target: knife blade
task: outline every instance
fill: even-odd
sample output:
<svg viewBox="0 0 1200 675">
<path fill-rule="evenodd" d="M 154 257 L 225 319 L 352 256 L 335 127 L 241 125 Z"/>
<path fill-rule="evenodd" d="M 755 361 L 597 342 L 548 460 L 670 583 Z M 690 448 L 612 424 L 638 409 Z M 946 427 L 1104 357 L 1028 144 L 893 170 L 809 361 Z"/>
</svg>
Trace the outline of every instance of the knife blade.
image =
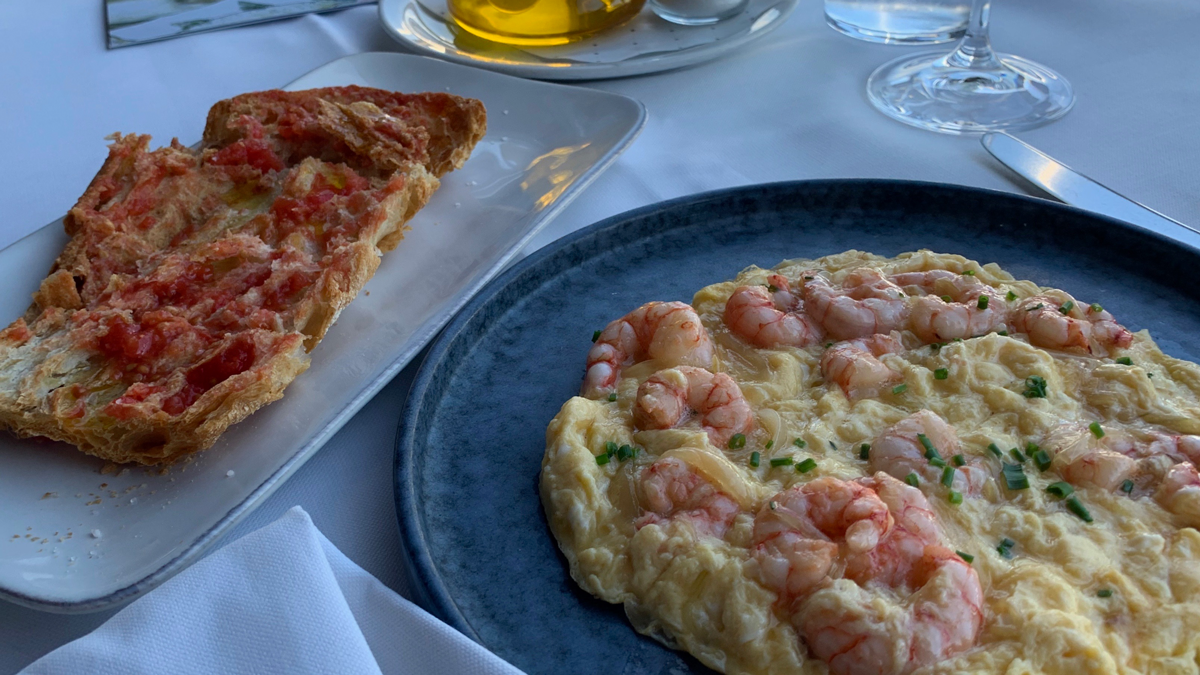
<svg viewBox="0 0 1200 675">
<path fill-rule="evenodd" d="M 984 148 L 999 161 L 1034 184 L 1065 203 L 1134 224 L 1159 233 L 1178 238 L 1172 231 L 1177 226 L 1199 235 L 1199 230 L 1155 211 L 1108 188 L 1005 132 L 983 134 L 981 141 Z M 1189 244 L 1195 240 L 1188 235 Z"/>
</svg>

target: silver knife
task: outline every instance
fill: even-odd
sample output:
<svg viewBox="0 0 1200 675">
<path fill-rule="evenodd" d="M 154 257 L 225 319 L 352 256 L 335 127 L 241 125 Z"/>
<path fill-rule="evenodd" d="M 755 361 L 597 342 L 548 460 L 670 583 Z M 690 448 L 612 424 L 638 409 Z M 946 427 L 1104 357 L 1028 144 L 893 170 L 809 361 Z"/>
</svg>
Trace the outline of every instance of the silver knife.
<svg viewBox="0 0 1200 675">
<path fill-rule="evenodd" d="M 1117 193 L 1016 138 L 1005 133 L 986 133 L 981 140 L 983 147 L 999 161 L 1031 182 L 1063 202 L 1170 236 L 1173 227 L 1181 227 L 1200 235 L 1200 230 L 1184 224 Z"/>
</svg>

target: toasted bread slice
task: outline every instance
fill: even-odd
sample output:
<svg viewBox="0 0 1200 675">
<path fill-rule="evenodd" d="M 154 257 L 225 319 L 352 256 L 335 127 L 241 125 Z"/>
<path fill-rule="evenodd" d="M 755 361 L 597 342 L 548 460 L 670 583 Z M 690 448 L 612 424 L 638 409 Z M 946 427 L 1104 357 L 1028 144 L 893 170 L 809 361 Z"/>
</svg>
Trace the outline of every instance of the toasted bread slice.
<svg viewBox="0 0 1200 675">
<path fill-rule="evenodd" d="M 275 152 L 285 158 L 297 155 L 318 157 L 330 161 L 342 161 L 344 148 L 338 143 L 345 139 L 340 126 L 332 133 L 322 113 L 327 104 L 351 105 L 355 103 L 370 103 L 387 117 L 363 123 L 363 127 L 372 127 L 377 135 L 395 135 L 407 143 L 411 161 L 421 163 L 438 178 L 463 164 L 486 130 L 486 114 L 480 101 L 441 93 L 405 94 L 355 86 L 316 89 L 292 93 L 276 90 L 244 94 L 218 103 L 209 112 L 203 140 L 208 145 L 224 145 L 259 133 L 270 138 Z M 422 136 L 407 138 L 405 132 L 414 128 L 422 130 Z"/>
<path fill-rule="evenodd" d="M 71 240 L 36 294 L 27 315 L 0 333 L 0 422 L 23 435 L 41 435 L 73 443 L 85 452 L 117 462 L 167 463 L 212 444 L 227 427 L 281 395 L 284 388 L 308 366 L 310 351 L 376 270 L 382 252 L 400 240 L 407 221 L 426 203 L 439 182 L 431 172 L 431 138 L 448 145 L 447 123 L 425 125 L 429 107 L 401 121 L 372 102 L 402 95 L 355 88 L 364 100 L 352 100 L 344 89 L 325 99 L 312 92 L 252 94 L 215 105 L 208 120 L 233 120 L 195 151 L 177 144 L 150 151 L 148 136 L 115 136 L 108 160 L 65 221 Z M 453 136 L 473 144 L 483 133 L 482 106 L 460 98 L 456 109 L 478 111 L 470 130 Z M 472 147 L 439 148 L 436 153 L 451 165 Z M 286 119 L 304 120 L 301 125 L 279 125 Z"/>
</svg>

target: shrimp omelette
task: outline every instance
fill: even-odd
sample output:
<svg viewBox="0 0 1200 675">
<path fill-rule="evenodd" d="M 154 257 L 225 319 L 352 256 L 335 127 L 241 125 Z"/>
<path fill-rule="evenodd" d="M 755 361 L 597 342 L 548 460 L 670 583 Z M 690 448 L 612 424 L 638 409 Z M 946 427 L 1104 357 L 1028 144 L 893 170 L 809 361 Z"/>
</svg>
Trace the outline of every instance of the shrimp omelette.
<svg viewBox="0 0 1200 675">
<path fill-rule="evenodd" d="M 605 601 L 622 604 L 635 628 L 726 673 L 906 674 L 911 672 L 1088 674 L 1093 673 L 1197 673 L 1200 659 L 1200 436 L 1200 366 L 1163 355 L 1146 331 L 1131 334 L 1102 307 L 958 256 L 921 251 L 889 258 L 853 251 L 814 260 L 787 260 L 770 271 L 751 266 L 732 281 L 702 288 L 691 303 L 652 301 L 596 332 L 581 395 L 568 400 L 549 426 L 540 484 L 548 521 L 578 585 Z"/>
</svg>

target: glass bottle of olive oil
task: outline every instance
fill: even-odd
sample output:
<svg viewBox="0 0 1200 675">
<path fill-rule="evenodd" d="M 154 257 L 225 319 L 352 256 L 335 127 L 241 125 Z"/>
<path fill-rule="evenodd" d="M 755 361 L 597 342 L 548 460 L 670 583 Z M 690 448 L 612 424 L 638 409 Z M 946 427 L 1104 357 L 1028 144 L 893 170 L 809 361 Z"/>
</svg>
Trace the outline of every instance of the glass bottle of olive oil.
<svg viewBox="0 0 1200 675">
<path fill-rule="evenodd" d="M 470 33 L 492 41 L 516 45 L 551 45 L 568 43 L 600 30 L 616 25 L 636 15 L 646 0 L 448 0 L 449 11 L 458 25 Z"/>
</svg>

